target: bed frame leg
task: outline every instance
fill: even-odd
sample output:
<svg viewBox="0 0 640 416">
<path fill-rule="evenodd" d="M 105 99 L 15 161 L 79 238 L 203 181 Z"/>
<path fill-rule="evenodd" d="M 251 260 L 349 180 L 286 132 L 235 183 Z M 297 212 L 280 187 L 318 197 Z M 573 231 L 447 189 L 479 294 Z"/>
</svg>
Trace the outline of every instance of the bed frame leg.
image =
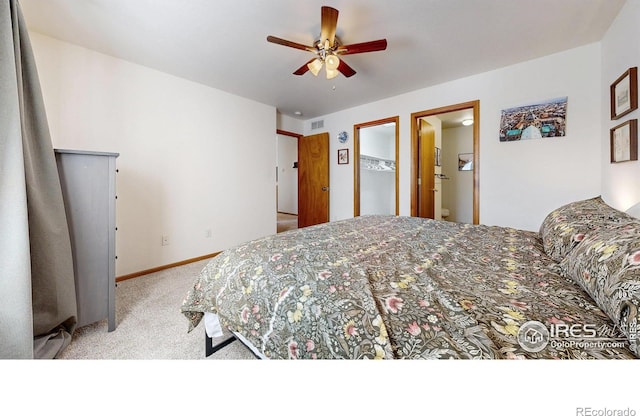
<svg viewBox="0 0 640 416">
<path fill-rule="evenodd" d="M 231 336 L 231 337 L 213 346 L 213 339 L 205 332 L 205 357 L 208 357 L 219 350 L 236 340 L 236 336 Z"/>
</svg>

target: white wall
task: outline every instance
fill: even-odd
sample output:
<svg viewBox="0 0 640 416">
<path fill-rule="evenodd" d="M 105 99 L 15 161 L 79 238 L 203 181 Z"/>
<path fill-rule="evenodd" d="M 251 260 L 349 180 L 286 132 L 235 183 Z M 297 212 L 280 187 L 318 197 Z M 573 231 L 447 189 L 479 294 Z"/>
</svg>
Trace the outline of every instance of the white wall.
<svg viewBox="0 0 640 416">
<path fill-rule="evenodd" d="M 630 67 L 640 66 L 640 0 L 627 0 L 622 10 L 601 41 L 602 47 L 602 70 L 601 93 L 602 109 L 601 116 L 603 121 L 600 137 L 600 142 L 602 149 L 601 159 L 602 173 L 602 198 L 611 205 L 624 211 L 640 201 L 640 162 L 634 161 L 610 164 L 610 156 L 609 133 L 610 129 L 630 119 L 640 118 L 640 111 L 636 110 L 617 120 L 611 120 L 609 104 L 610 100 L 609 91 L 610 85 L 623 73 Z"/>
<path fill-rule="evenodd" d="M 601 136 L 601 63 L 600 42 L 589 45 L 519 64 L 438 85 L 310 120 L 305 123 L 305 134 L 310 134 L 311 121 L 323 119 L 325 130 L 330 133 L 331 154 L 335 156 L 338 146 L 353 148 L 353 143 L 340 144 L 336 138 L 339 131 L 352 131 L 354 124 L 400 115 L 400 215 L 410 215 L 410 117 L 412 113 L 473 100 L 480 100 L 480 119 L 476 121 L 480 129 L 480 223 L 509 226 L 537 231 L 545 216 L 553 209 L 567 202 L 600 194 Z M 568 95 L 567 137 L 506 143 L 499 142 L 498 133 L 501 109 L 540 101 Z M 350 218 L 353 214 L 353 168 L 333 162 L 331 166 L 331 220 Z"/>
<path fill-rule="evenodd" d="M 278 134 L 277 140 L 278 194 L 277 212 L 298 215 L 298 169 L 293 167 L 294 163 L 298 161 L 298 141 L 297 137 Z"/>
<path fill-rule="evenodd" d="M 246 240 L 276 232 L 275 172 L 276 146 L 276 112 L 275 108 L 43 36 L 36 33 L 30 33 L 39 72 L 54 147 L 86 150 L 118 152 L 117 198 L 117 275 L 127 274 L 219 251 Z M 161 246 L 161 235 L 169 235 L 169 245 Z"/>
<path fill-rule="evenodd" d="M 277 111 L 276 119 L 277 129 L 289 132 L 291 133 L 302 134 L 304 126 L 304 122 L 302 120 L 285 115 Z"/>
<path fill-rule="evenodd" d="M 363 127 L 359 128 L 360 154 L 382 159 L 395 160 L 395 125 L 390 127 L 380 125 L 375 126 Z"/>
</svg>

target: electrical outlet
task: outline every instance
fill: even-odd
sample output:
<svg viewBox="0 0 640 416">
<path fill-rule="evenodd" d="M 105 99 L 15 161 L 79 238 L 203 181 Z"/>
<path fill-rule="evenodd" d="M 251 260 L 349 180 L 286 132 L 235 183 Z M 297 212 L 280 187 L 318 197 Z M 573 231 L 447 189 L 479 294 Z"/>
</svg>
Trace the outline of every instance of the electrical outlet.
<svg viewBox="0 0 640 416">
<path fill-rule="evenodd" d="M 212 236 L 212 230 L 210 229 L 206 229 L 205 232 L 205 238 L 211 238 Z"/>
<path fill-rule="evenodd" d="M 167 235 L 163 235 L 162 238 L 162 244 L 161 242 L 162 246 L 170 245 L 169 244 L 169 236 Z"/>
</svg>

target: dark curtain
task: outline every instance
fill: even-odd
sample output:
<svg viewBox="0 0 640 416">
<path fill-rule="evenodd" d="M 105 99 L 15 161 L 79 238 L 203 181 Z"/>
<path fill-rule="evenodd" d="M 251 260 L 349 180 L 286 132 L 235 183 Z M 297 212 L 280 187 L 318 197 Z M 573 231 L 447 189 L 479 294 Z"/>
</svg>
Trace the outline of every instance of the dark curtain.
<svg viewBox="0 0 640 416">
<path fill-rule="evenodd" d="M 72 253 L 62 193 L 36 67 L 25 23 L 17 0 L 0 0 L 0 358 L 54 358 L 69 345 L 77 320 L 77 312 Z"/>
</svg>

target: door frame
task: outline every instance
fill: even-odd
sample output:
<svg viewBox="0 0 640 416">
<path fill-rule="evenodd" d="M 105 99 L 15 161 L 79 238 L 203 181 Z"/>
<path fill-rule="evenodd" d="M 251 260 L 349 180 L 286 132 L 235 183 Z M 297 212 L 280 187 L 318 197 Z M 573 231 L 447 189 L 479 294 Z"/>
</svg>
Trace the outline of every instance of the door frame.
<svg viewBox="0 0 640 416">
<path fill-rule="evenodd" d="M 411 212 L 411 216 L 418 216 L 418 178 L 419 156 L 418 151 L 419 119 L 428 116 L 436 116 L 440 114 L 469 109 L 473 109 L 473 116 L 474 120 L 473 129 L 473 224 L 479 224 L 479 160 L 480 138 L 479 134 L 480 114 L 480 100 L 475 100 L 432 109 L 414 113 L 411 114 Z"/>
<path fill-rule="evenodd" d="M 395 116 L 386 118 L 363 123 L 354 125 L 354 195 L 354 216 L 360 216 L 360 130 L 361 128 L 370 127 L 393 122 L 395 123 L 395 161 L 396 165 L 395 176 L 395 215 L 399 215 L 399 127 L 399 116 Z"/>
</svg>

